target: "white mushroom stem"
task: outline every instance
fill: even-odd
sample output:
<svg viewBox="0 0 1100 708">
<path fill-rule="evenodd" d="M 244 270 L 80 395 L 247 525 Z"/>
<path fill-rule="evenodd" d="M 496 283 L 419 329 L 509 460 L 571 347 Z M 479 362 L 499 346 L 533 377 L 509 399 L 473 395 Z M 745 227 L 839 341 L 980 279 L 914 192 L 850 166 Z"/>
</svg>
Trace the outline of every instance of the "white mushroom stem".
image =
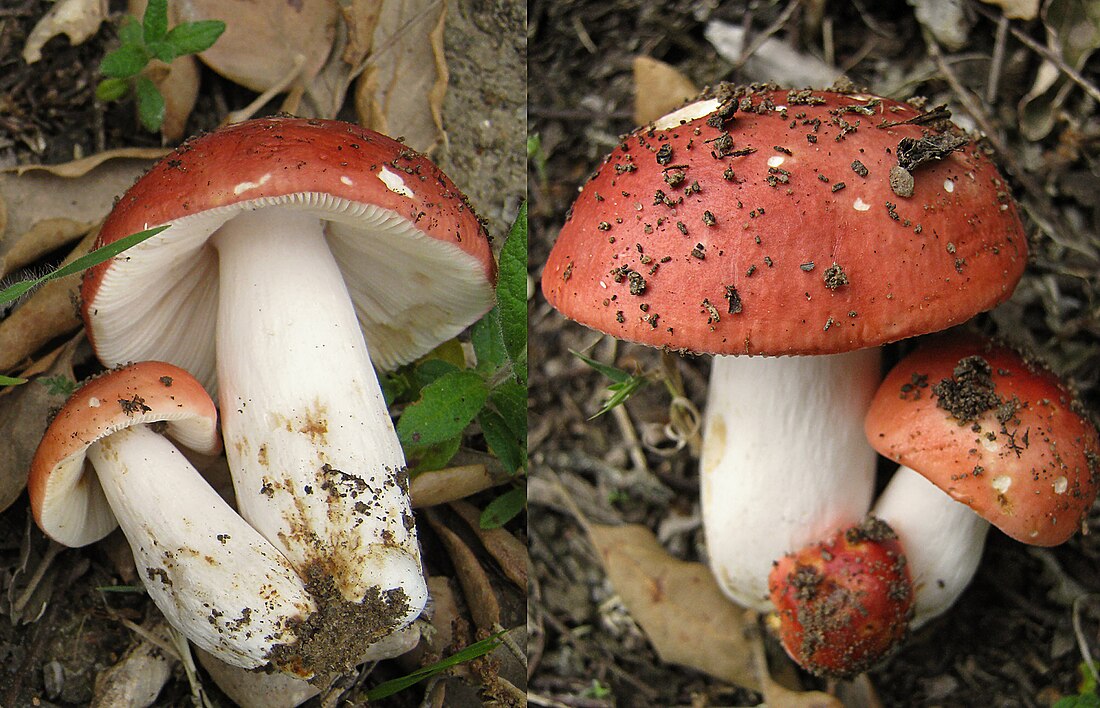
<svg viewBox="0 0 1100 708">
<path fill-rule="evenodd" d="M 133 551 L 138 573 L 148 592 L 169 622 L 198 646 L 230 664 L 246 668 L 262 667 L 275 646 L 295 642 L 294 627 L 315 608 L 300 579 L 283 556 L 224 502 L 172 443 L 142 424 L 119 431 L 91 445 L 87 453 L 107 499 Z"/>
<path fill-rule="evenodd" d="M 241 515 L 285 554 L 304 579 L 331 578 L 345 601 L 359 602 L 369 595 L 389 607 L 390 631 L 405 625 L 421 612 L 427 597 L 408 494 L 404 459 L 345 285 L 327 245 L 320 221 L 307 212 L 282 209 L 260 209 L 235 216 L 212 237 L 219 256 L 219 300 L 216 341 L 220 408 L 223 424 L 223 436 Z M 376 641 L 379 636 L 361 638 L 366 642 Z"/>
<path fill-rule="evenodd" d="M 783 555 L 831 536 L 835 531 L 858 523 L 866 513 L 873 495 L 875 453 L 864 437 L 863 420 L 879 380 L 879 350 L 868 349 L 839 355 L 764 358 L 720 356 L 713 361 L 706 414 L 701 469 L 701 500 L 710 566 L 720 586 L 735 602 L 762 612 L 770 611 L 767 578 L 774 562 Z"/>
<path fill-rule="evenodd" d="M 889 524 L 897 534 L 904 550 L 915 592 L 913 629 L 948 610 L 971 581 L 979 564 L 989 524 L 966 505 L 953 499 L 917 472 L 903 465 L 899 468 L 875 504 L 872 513 Z"/>
</svg>

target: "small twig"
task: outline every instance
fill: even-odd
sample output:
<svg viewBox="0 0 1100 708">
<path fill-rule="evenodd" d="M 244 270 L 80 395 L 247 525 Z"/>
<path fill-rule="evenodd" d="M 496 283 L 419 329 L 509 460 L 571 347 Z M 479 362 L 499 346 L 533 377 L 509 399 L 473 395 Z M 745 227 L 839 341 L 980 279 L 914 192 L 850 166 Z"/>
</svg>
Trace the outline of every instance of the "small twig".
<svg viewBox="0 0 1100 708">
<path fill-rule="evenodd" d="M 1009 23 L 1009 30 L 1016 39 L 1054 65 L 1095 100 L 1100 103 L 1100 88 L 1098 88 L 1072 67 L 1065 63 L 1064 59 L 1048 48 L 1037 42 L 1025 33 Z M 971 6 L 988 19 L 996 21 L 998 16 L 977 2 L 972 2 Z"/>
<path fill-rule="evenodd" d="M 1079 651 L 1089 672 L 1091 675 L 1094 683 L 1100 683 L 1100 675 L 1098 671 L 1082 627 L 1080 617 L 1080 607 L 1081 601 L 1090 595 L 1079 595 L 1073 601 L 1071 614 L 1072 624 L 1078 645 Z"/>
<path fill-rule="evenodd" d="M 54 560 L 65 547 L 51 539 L 48 547 L 24 590 L 12 604 L 12 616 L 20 616 L 33 595 L 42 579 Z"/>
<path fill-rule="evenodd" d="M 649 467 L 642 446 L 630 417 L 624 406 L 620 405 L 612 409 L 612 412 L 628 450 L 634 468 L 647 475 L 650 473 Z"/>
<path fill-rule="evenodd" d="M 165 641 L 160 637 L 156 636 L 153 632 L 137 624 L 132 621 L 117 615 L 112 610 L 111 614 L 124 626 L 143 640 L 148 642 L 154 645 L 176 660 L 182 661 L 180 653 L 177 647 Z M 173 637 L 177 636 L 175 632 L 170 629 L 170 633 Z"/>
<path fill-rule="evenodd" d="M 515 657 L 526 669 L 527 665 L 527 660 L 526 651 L 518 646 L 515 641 L 503 626 L 499 624 L 494 624 L 491 631 L 495 634 L 499 634 L 499 638 L 501 642 Z"/>
<path fill-rule="evenodd" d="M 580 42 L 589 53 L 596 56 L 599 52 L 598 48 L 588 33 L 581 20 L 579 14 L 573 14 L 572 23 L 574 31 Z"/>
<path fill-rule="evenodd" d="M 767 40 L 784 27 L 800 4 L 799 0 L 791 0 L 773 23 L 752 38 L 751 42 L 744 44 L 739 57 L 732 68 L 733 73 L 739 71 L 747 60 L 753 56 Z M 743 36 L 748 37 L 747 33 Z"/>
<path fill-rule="evenodd" d="M 995 102 L 1003 66 L 1007 34 L 1009 27 L 1008 19 L 1002 16 L 998 21 L 994 47 L 987 82 L 985 101 L 991 105 Z"/>
<path fill-rule="evenodd" d="M 245 107 L 239 110 L 230 112 L 225 119 L 224 124 L 235 123 L 251 118 L 254 114 L 276 95 L 285 90 L 293 81 L 299 77 L 305 64 L 306 57 L 299 53 L 294 56 L 291 69 L 281 79 L 258 96 Z"/>
</svg>

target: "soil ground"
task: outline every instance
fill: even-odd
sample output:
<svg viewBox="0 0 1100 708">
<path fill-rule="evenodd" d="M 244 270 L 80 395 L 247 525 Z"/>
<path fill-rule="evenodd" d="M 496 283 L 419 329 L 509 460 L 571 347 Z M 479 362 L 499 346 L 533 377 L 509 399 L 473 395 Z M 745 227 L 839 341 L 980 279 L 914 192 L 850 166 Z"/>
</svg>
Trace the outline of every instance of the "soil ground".
<svg viewBox="0 0 1100 708">
<path fill-rule="evenodd" d="M 571 3 L 534 0 L 531 5 L 530 126 L 540 138 L 545 171 L 531 168 L 531 269 L 536 278 L 579 184 L 633 126 L 631 59 L 641 53 L 672 64 L 701 86 L 719 80 L 744 82 L 748 77 L 714 50 L 703 34 L 707 22 L 718 19 L 747 29 L 757 37 L 769 27 L 777 40 L 820 57 L 827 29 L 835 59 L 856 85 L 950 104 L 956 115 L 986 129 L 1021 205 L 1032 246 L 1031 264 L 1011 301 L 975 321 L 976 328 L 1032 346 L 1060 373 L 1074 380 L 1093 414 L 1100 404 L 1100 332 L 1097 140 L 1100 136 L 1095 103 L 1073 90 L 1047 135 L 1031 141 L 1022 136 L 1017 111 L 1041 60 L 1010 31 L 1000 71 L 990 72 L 997 45 L 997 7 L 962 1 L 972 27 L 959 48 L 942 51 L 942 64 L 931 54 L 911 6 L 905 2 L 855 3 L 716 2 L 623 0 Z M 658 432 L 668 418 L 669 395 L 653 385 L 625 404 L 651 476 L 640 473 L 638 449 L 612 414 L 588 420 L 601 406 L 608 381 L 569 353 L 573 349 L 626 369 L 657 370 L 661 354 L 650 349 L 612 342 L 559 316 L 538 293 L 531 305 L 532 409 L 529 443 L 532 457 L 530 535 L 535 572 L 531 590 L 533 702 L 554 706 L 751 705 L 760 698 L 690 669 L 662 664 L 614 594 L 582 530 L 553 492 L 563 482 L 590 518 L 647 524 L 673 555 L 688 560 L 703 560 L 705 549 L 699 524 L 697 462 L 686 450 L 670 453 Z M 1081 644 L 1095 656 L 1100 628 L 1100 515 L 1088 519 L 1089 532 L 1053 549 L 1026 548 L 993 531 L 976 578 L 953 610 L 915 633 L 901 651 L 869 674 L 874 695 L 886 706 L 1046 706 L 1078 690 Z M 704 405 L 707 357 L 680 360 L 686 393 L 700 408 Z M 1012 28 L 1043 45 L 1043 26 L 1039 20 L 1010 22 Z M 1096 60 L 1082 64 L 1083 79 L 1096 85 Z M 824 682 L 802 674 L 804 688 L 831 688 Z M 961 84 L 980 121 L 968 113 L 957 90 Z M 772 640 L 773 668 L 785 662 Z M 886 356 L 894 361 L 903 347 L 893 346 Z"/>
</svg>

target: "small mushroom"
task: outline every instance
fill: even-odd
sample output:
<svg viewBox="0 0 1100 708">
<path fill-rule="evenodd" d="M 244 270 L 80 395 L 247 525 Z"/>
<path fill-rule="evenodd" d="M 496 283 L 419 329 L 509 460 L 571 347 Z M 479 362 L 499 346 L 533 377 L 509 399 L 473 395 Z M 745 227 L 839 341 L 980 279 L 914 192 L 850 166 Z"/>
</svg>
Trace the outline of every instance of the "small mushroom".
<svg viewBox="0 0 1100 708">
<path fill-rule="evenodd" d="M 869 516 L 857 526 L 839 531 L 830 539 L 801 549 L 780 559 L 773 568 L 769 580 L 771 599 L 777 610 L 769 616 L 769 625 L 778 635 L 787 652 L 798 664 L 812 673 L 832 677 L 848 678 L 869 669 L 904 640 L 912 611 L 913 595 L 907 562 L 896 535 L 885 522 Z"/>
<path fill-rule="evenodd" d="M 277 656 L 293 657 L 303 622 L 317 609 L 301 580 L 281 553 L 234 512 L 160 430 L 183 446 L 205 455 L 220 452 L 215 405 L 200 384 L 184 370 L 162 362 L 144 362 L 108 372 L 84 385 L 66 402 L 49 427 L 35 454 L 28 481 L 31 508 L 38 526 L 53 539 L 67 546 L 82 546 L 98 541 L 120 525 L 131 547 L 142 584 L 168 621 L 199 647 L 228 663 L 247 668 L 262 667 Z M 279 668 L 299 669 L 284 662 Z"/>
<path fill-rule="evenodd" d="M 979 563 L 984 539 L 990 523 L 1015 540 L 1031 545 L 1052 546 L 1065 542 L 1080 528 L 1097 495 L 1100 467 L 1100 436 L 1067 387 L 1035 360 L 1023 358 L 1009 347 L 969 338 L 929 343 L 898 363 L 879 387 L 866 420 L 866 436 L 879 453 L 901 465 L 872 511 L 896 530 L 908 558 L 916 593 L 914 625 L 918 626 L 946 611 L 970 582 Z"/>
</svg>

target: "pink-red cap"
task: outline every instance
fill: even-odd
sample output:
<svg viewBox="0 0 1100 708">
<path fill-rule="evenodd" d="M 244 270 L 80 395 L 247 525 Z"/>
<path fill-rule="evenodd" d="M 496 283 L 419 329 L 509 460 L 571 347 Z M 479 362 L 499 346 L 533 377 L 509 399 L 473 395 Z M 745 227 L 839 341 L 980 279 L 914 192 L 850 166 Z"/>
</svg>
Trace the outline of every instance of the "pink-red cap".
<svg viewBox="0 0 1100 708">
<path fill-rule="evenodd" d="M 164 362 L 141 362 L 107 372 L 84 385 L 70 397 L 52 421 L 35 453 L 28 478 L 28 490 L 34 519 L 46 534 L 67 545 L 82 546 L 102 538 L 117 525 L 94 474 L 85 464 L 86 451 L 91 444 L 120 430 L 136 425 L 164 422 L 166 434 L 191 450 L 210 455 L 222 451 L 215 405 L 199 382 L 184 370 Z M 54 517 L 67 519 L 67 527 L 62 532 L 53 521 Z M 73 517 L 82 518 L 80 523 L 72 524 Z M 72 513 L 73 508 L 83 509 L 83 513 Z"/>
<path fill-rule="evenodd" d="M 626 136 L 581 189 L 542 273 L 542 288 L 548 301 L 567 317 L 617 338 L 675 350 L 724 354 L 823 354 L 859 349 L 947 328 L 997 304 L 1011 294 L 1028 260 L 1025 235 L 1007 185 L 983 150 L 936 111 L 925 113 L 908 104 L 865 94 L 722 87 L 700 98 L 704 113 L 687 108 Z"/>
<path fill-rule="evenodd" d="M 1049 371 L 1007 347 L 970 337 L 949 339 L 945 336 L 926 344 L 897 364 L 884 380 L 874 398 L 864 425 L 869 442 L 883 455 L 918 472 L 956 500 L 967 505 L 1012 538 L 1031 545 L 1050 546 L 1064 542 L 1079 529 L 1096 496 L 1100 457 L 1100 435 L 1067 387 Z"/>
</svg>

